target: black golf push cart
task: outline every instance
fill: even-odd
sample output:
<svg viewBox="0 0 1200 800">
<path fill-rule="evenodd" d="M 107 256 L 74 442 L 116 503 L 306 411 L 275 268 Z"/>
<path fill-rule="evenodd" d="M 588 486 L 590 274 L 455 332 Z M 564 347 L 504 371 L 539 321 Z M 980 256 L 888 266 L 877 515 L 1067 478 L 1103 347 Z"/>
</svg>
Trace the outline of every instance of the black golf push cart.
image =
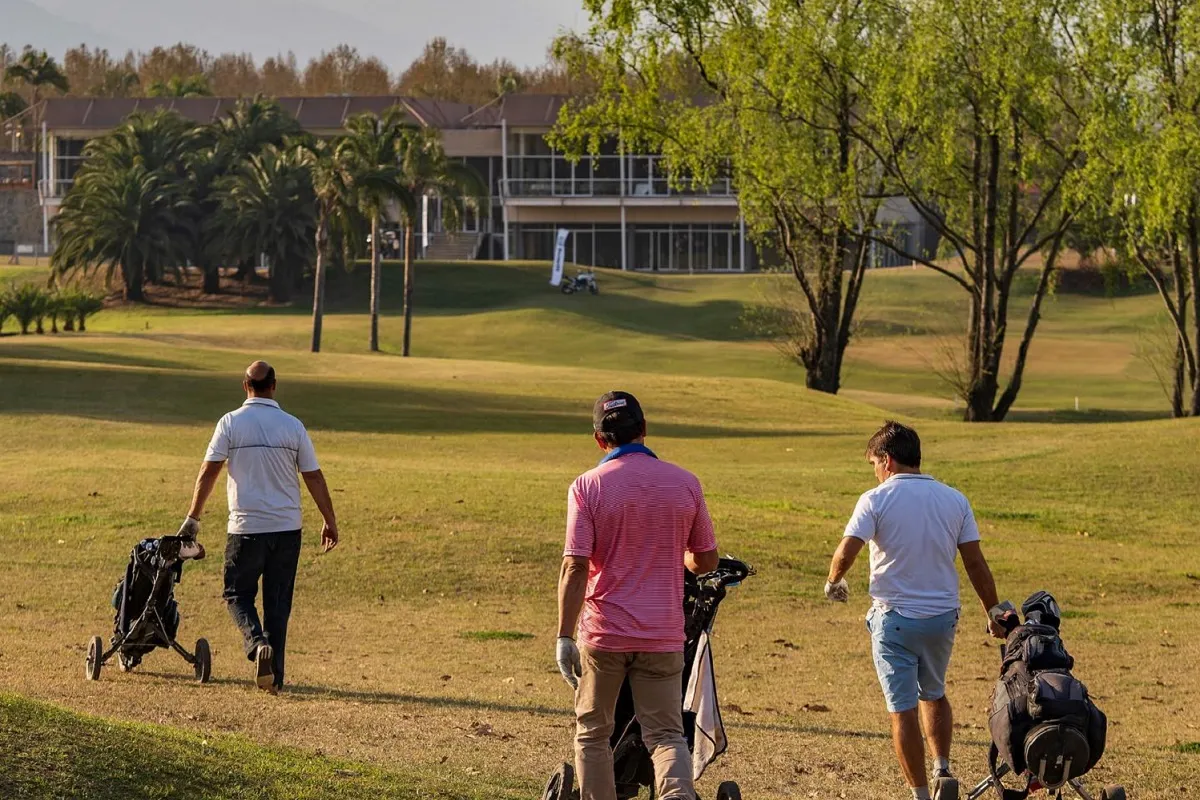
<svg viewBox="0 0 1200 800">
<path fill-rule="evenodd" d="M 93 636 L 88 645 L 85 676 L 89 680 L 98 680 L 103 666 L 116 654 L 121 671 L 128 673 L 140 664 L 144 656 L 156 648 L 170 648 L 180 654 L 194 669 L 196 680 L 206 684 L 211 678 L 211 655 L 208 641 L 202 637 L 196 641 L 193 654 L 176 641 L 180 618 L 178 605 L 174 597 L 174 585 L 180 581 L 184 561 L 203 559 L 204 547 L 194 540 L 176 536 L 165 536 L 160 538 L 143 540 L 132 550 L 125 574 L 116 587 L 112 600 L 115 613 L 113 634 L 106 650 L 101 636 Z"/>
<path fill-rule="evenodd" d="M 751 567 L 735 558 L 721 558 L 716 571 L 697 577 L 685 571 L 684 611 L 685 623 L 683 722 L 689 750 L 693 755 L 696 777 L 717 757 L 725 751 L 725 735 L 716 698 L 709 638 L 718 609 L 728 590 L 755 573 Z M 615 723 L 611 740 L 617 799 L 624 800 L 635 798 L 642 787 L 649 787 L 652 795 L 655 777 L 650 752 L 642 741 L 640 727 L 635 714 L 630 686 L 627 680 L 619 695 L 614 717 Z M 570 763 L 563 763 L 550 778 L 543 793 L 542 800 L 579 800 L 579 791 L 575 784 L 575 769 Z M 715 800 L 741 800 L 741 789 L 735 781 L 724 781 L 718 787 Z"/>
</svg>

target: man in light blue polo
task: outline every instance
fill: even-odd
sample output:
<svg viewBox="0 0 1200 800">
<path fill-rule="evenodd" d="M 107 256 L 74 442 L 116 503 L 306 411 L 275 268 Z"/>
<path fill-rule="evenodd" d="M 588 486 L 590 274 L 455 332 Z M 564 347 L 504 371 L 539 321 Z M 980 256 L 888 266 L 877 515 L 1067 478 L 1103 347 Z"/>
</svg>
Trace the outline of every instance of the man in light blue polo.
<svg viewBox="0 0 1200 800">
<path fill-rule="evenodd" d="M 945 681 L 960 612 L 959 589 L 956 556 L 960 554 L 972 584 L 988 616 L 989 629 L 997 638 L 1004 636 L 999 621 L 1008 612 L 999 605 L 995 583 L 980 546 L 980 535 L 970 504 L 962 493 L 920 472 L 921 448 L 916 430 L 889 420 L 869 441 L 866 452 L 880 486 L 861 495 L 831 564 L 825 589 L 828 599 L 845 603 L 849 594 L 845 576 L 864 545 L 869 543 L 871 608 L 866 616 L 877 673 L 891 715 L 893 742 L 903 773 L 915 800 L 958 800 L 958 784 L 951 774 L 949 757 L 953 726 L 951 706 L 945 695 Z M 929 785 L 922 731 L 934 758 L 932 796 Z"/>
</svg>

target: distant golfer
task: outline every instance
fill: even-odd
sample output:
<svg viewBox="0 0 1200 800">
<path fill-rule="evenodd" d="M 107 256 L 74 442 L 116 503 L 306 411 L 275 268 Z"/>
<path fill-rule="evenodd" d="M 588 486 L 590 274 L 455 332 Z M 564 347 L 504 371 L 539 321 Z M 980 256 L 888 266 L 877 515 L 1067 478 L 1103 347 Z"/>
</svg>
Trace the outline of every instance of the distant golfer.
<svg viewBox="0 0 1200 800">
<path fill-rule="evenodd" d="M 719 566 L 715 537 L 700 483 L 689 471 L 660 460 L 645 446 L 646 422 L 638 401 L 626 392 L 610 392 L 597 399 L 593 410 L 594 439 L 605 454 L 599 466 L 578 477 L 568 492 L 566 544 L 559 583 L 559 632 L 556 661 L 566 681 L 576 689 L 576 761 L 582 800 L 616 800 L 615 779 L 610 741 L 619 691 L 628 676 L 643 740 L 653 759 L 658 800 L 694 800 L 692 765 L 682 723 L 682 676 L 684 664 L 683 566 L 700 575 Z M 580 646 L 574 640 L 578 623 Z"/>
<path fill-rule="evenodd" d="M 302 512 L 300 503 L 299 472 L 323 517 L 322 550 L 327 553 L 338 544 L 338 528 L 330 494 L 305 427 L 298 419 L 282 411 L 275 399 L 276 377 L 274 369 L 262 360 L 248 366 L 242 383 L 248 397 L 241 407 L 223 416 L 217 425 L 198 476 L 191 506 L 179 534 L 195 536 L 199 531 L 199 520 L 225 461 L 229 464 L 227 484 L 229 516 L 224 572 L 224 597 L 234 621 L 243 635 L 247 658 L 255 663 L 257 686 L 274 695 L 283 686 L 286 638 L 301 543 Z M 254 603 L 262 579 L 263 611 L 261 621 Z"/>
<path fill-rule="evenodd" d="M 891 717 L 894 746 L 908 784 L 916 800 L 930 799 L 922 727 L 934 757 L 933 799 L 957 800 L 959 788 L 949 766 L 953 724 L 951 707 L 945 695 L 945 681 L 960 612 L 959 585 L 955 555 L 961 554 L 967 574 L 987 613 L 991 634 L 1003 638 L 999 620 L 1008 612 L 999 605 L 995 583 L 980 546 L 980 534 L 969 502 L 962 493 L 920 473 L 921 447 L 916 430 L 889 420 L 869 441 L 865 452 L 880 485 L 861 496 L 830 566 L 825 592 L 829 599 L 845 603 L 850 592 L 844 578 L 865 543 L 870 543 L 870 594 L 874 602 L 866 617 L 876 669 Z"/>
</svg>

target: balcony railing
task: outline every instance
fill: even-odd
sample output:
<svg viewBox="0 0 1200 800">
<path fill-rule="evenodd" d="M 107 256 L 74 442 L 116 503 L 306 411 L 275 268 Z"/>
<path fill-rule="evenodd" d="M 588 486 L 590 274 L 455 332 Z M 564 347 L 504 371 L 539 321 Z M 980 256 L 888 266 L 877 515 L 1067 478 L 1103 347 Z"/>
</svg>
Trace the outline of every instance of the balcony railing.
<svg viewBox="0 0 1200 800">
<path fill-rule="evenodd" d="M 735 193 L 730 178 L 720 178 L 710 186 L 673 187 L 659 156 L 607 156 L 585 157 L 573 165 L 561 155 L 544 156 L 513 156 L 509 158 L 508 180 L 502 182 L 501 191 L 504 197 L 521 198 L 557 197 L 564 198 L 613 197 L 645 198 L 683 196 L 733 197 Z M 623 158 L 625 178 L 620 177 L 622 170 Z"/>
</svg>

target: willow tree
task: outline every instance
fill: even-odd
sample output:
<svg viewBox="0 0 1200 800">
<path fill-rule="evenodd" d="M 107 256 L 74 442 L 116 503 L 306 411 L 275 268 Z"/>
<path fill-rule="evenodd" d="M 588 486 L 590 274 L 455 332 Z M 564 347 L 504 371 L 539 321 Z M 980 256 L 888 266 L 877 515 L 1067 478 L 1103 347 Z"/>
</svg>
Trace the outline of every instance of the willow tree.
<svg viewBox="0 0 1200 800">
<path fill-rule="evenodd" d="M 1200 7 L 1183 0 L 1089 0 L 1077 40 L 1085 56 L 1085 73 L 1097 102 L 1086 131 L 1087 165 L 1080 193 L 1091 214 L 1118 222 L 1121 235 L 1114 244 L 1149 277 L 1159 292 L 1174 332 L 1174 362 L 1165 382 L 1174 416 L 1200 416 L 1200 249 L 1200 166 L 1195 155 L 1200 144 Z"/>
<path fill-rule="evenodd" d="M 950 262 L 934 260 L 887 241 L 887 245 L 947 276 L 965 291 L 968 300 L 964 354 L 954 371 L 955 387 L 965 404 L 966 421 L 1002 421 L 1020 392 L 1026 360 L 1066 232 L 1078 208 L 1067 199 L 1081 163 L 1080 141 L 1085 94 L 1081 89 L 1070 42 L 1075 16 L 1072 0 L 906 0 L 892 40 L 879 55 L 880 75 L 864 113 L 865 142 L 876 152 L 891 194 L 903 196 L 939 235 Z M 1024 267 L 1037 268 L 1031 301 L 1006 384 L 1001 388 L 1015 280 Z"/>
<path fill-rule="evenodd" d="M 741 211 L 751 232 L 763 243 L 778 250 L 799 287 L 802 307 L 793 317 L 802 320 L 793 354 L 805 369 L 808 388 L 836 394 L 869 257 L 868 231 L 876 226 L 882 175 L 859 127 L 874 69 L 875 38 L 893 22 L 892 5 L 874 0 L 740 0 L 736 2 L 679 3 L 672 0 L 590 0 L 592 24 L 586 37 L 560 41 L 560 53 L 586 60 L 597 89 L 565 107 L 554 140 L 571 155 L 598 151 L 605 140 L 618 137 L 622 151 L 661 153 L 675 187 L 697 189 L 728 177 L 738 189 Z"/>
</svg>

